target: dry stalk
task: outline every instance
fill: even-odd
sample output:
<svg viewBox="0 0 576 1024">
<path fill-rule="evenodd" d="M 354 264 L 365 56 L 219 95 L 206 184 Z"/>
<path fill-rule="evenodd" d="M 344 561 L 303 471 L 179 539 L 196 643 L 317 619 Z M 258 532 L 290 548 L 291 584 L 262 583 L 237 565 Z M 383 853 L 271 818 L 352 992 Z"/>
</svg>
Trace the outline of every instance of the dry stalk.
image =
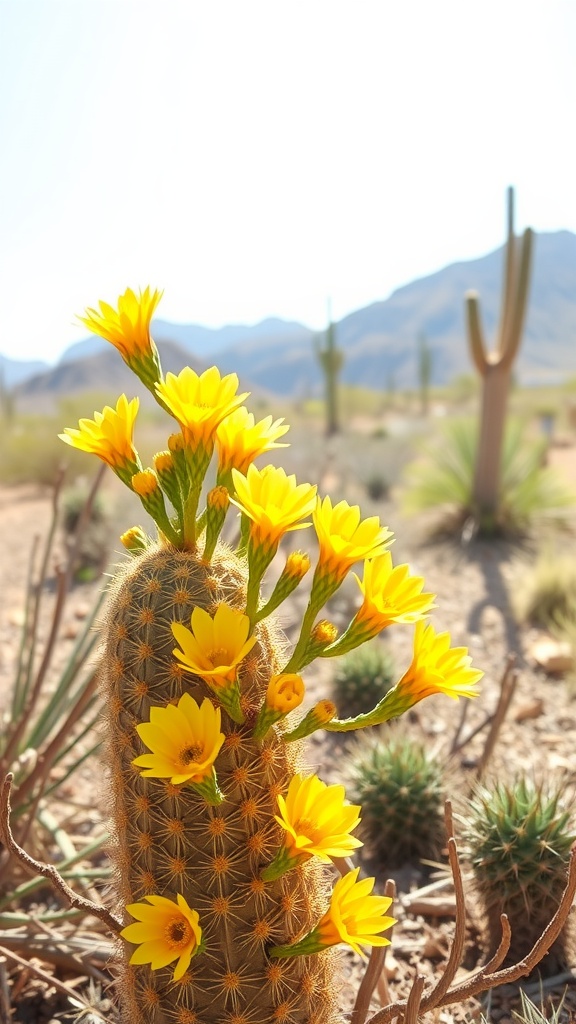
<svg viewBox="0 0 576 1024">
<path fill-rule="evenodd" d="M 121 920 L 106 908 L 77 894 L 70 888 L 54 866 L 37 861 L 25 852 L 16 842 L 12 834 L 9 821 L 10 815 L 10 793 L 13 776 L 10 772 L 5 779 L 0 796 L 0 839 L 6 847 L 30 873 L 39 874 L 50 880 L 53 886 L 68 902 L 73 907 L 102 920 L 113 933 L 118 934 L 123 926 Z"/>
<path fill-rule="evenodd" d="M 373 946 L 361 983 L 359 987 L 350 1020 L 350 1024 L 365 1024 L 372 996 L 379 983 L 383 983 L 386 998 L 388 998 L 387 984 L 383 972 L 388 946 L 381 947 Z M 385 882 L 384 895 L 394 900 L 396 893 L 396 887 L 393 880 L 389 879 Z M 389 930 L 388 935 L 391 939 L 393 930 Z"/>
<path fill-rule="evenodd" d="M 0 954 L 19 966 L 26 969 L 49 986 L 66 995 L 68 999 L 74 1000 L 77 1006 L 90 1009 L 89 1004 L 74 990 L 72 986 L 59 981 L 58 979 L 42 970 L 38 965 L 22 958 L 13 952 L 0 945 Z"/>
<path fill-rule="evenodd" d="M 511 703 L 518 679 L 518 673 L 515 667 L 516 658 L 515 654 L 510 654 L 507 659 L 503 675 L 501 679 L 499 697 L 496 709 L 493 716 L 491 726 L 487 736 L 484 748 L 477 767 L 477 777 L 481 778 L 484 773 L 497 741 L 499 733 Z"/>
<path fill-rule="evenodd" d="M 452 985 L 460 962 L 465 928 L 466 912 L 459 860 L 455 842 L 451 833 L 451 813 L 448 805 L 447 810 L 448 846 L 457 904 L 455 937 L 447 965 L 440 981 L 422 998 L 423 989 L 417 989 L 418 996 L 410 994 L 407 1000 L 394 1002 L 385 1007 L 370 1018 L 367 1024 L 387 1024 L 397 1017 L 406 1024 L 417 1021 L 413 1008 L 416 998 L 421 1013 L 443 1006 L 462 1002 L 497 986 L 514 982 L 531 971 L 546 954 L 562 929 L 570 911 L 576 890 L 576 843 L 572 849 L 568 869 L 566 886 L 559 905 L 552 919 L 527 956 L 521 961 L 505 969 L 499 969 L 510 946 L 510 928 L 506 915 L 502 916 L 502 936 L 497 952 L 485 966 L 474 973 L 465 981 L 457 985 Z M 408 1005 L 411 999 L 410 1012 L 412 1016 L 408 1018 Z"/>
<path fill-rule="evenodd" d="M 0 956 L 0 1024 L 10 1024 L 12 1018 L 11 1011 L 11 1004 L 6 965 L 7 961 L 4 956 Z"/>
</svg>

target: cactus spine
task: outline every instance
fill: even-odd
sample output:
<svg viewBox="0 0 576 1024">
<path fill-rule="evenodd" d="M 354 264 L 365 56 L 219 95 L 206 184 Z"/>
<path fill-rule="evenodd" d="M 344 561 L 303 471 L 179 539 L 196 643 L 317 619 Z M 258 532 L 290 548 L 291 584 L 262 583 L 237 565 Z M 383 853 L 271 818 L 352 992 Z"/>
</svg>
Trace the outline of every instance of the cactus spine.
<svg viewBox="0 0 576 1024">
<path fill-rule="evenodd" d="M 359 880 L 356 868 L 335 882 L 331 862 L 344 859 L 362 843 L 351 834 L 360 821 L 360 807 L 346 803 L 343 789 L 304 772 L 300 740 L 320 727 L 343 731 L 386 722 L 433 691 L 469 696 L 479 676 L 462 647 L 446 658 L 447 635 L 416 631 L 413 663 L 394 688 L 359 718 L 338 719 L 332 702 L 320 699 L 294 723 L 289 717 L 306 697 L 301 671 L 316 658 L 341 654 L 335 625 L 317 616 L 356 562 L 364 560 L 363 603 L 344 634 L 344 650 L 354 649 L 394 620 L 422 624 L 433 595 L 419 595 L 424 580 L 409 577 L 407 565 L 393 569 L 386 549 L 393 535 L 374 517 L 361 521 L 359 507 L 317 499 L 316 488 L 270 465 L 259 471 L 252 460 L 275 447 L 286 428 L 269 416 L 257 424 L 243 407 L 236 374 L 222 377 L 215 366 L 198 375 L 188 367 L 164 378 L 148 327 L 160 294 L 147 289 L 138 296 L 129 289 L 118 301 L 118 312 L 104 302 L 84 322 L 116 346 L 125 360 L 181 427 L 154 458 L 155 470 L 143 469 L 131 436 L 139 401 L 125 398 L 60 435 L 66 443 L 101 457 L 133 491 L 158 525 L 158 541 L 151 541 L 139 526 L 121 536 L 133 560 L 118 573 L 108 614 L 104 659 L 104 693 L 119 915 L 124 921 L 119 972 L 124 1024 L 338 1024 L 338 960 L 331 947 L 345 942 L 354 949 L 387 943 L 389 899 L 370 894 L 374 880 Z M 259 587 L 285 532 L 309 525 L 312 516 L 320 550 L 299 635 L 291 654 L 271 614 L 294 590 L 311 567 L 308 554 L 292 551 L 264 604 Z M 236 552 L 221 544 L 220 535 L 230 503 L 241 509 L 240 541 Z M 215 448 L 218 454 L 217 481 L 199 510 L 204 478 Z M 386 586 L 386 602 L 380 601 L 379 585 Z"/>
<path fill-rule="evenodd" d="M 509 187 L 507 195 L 507 234 L 502 305 L 496 347 L 488 353 L 480 316 L 479 296 L 472 290 L 466 294 L 466 319 L 468 336 L 473 362 L 482 379 L 481 415 L 472 494 L 473 511 L 483 532 L 491 532 L 496 525 L 499 505 L 501 458 L 512 367 L 520 346 L 529 293 L 533 240 L 531 228 L 526 229 L 520 241 L 514 236 L 514 190 Z"/>
<path fill-rule="evenodd" d="M 332 436 L 340 430 L 338 407 L 338 378 L 342 368 L 344 358 L 342 350 L 336 346 L 335 331 L 335 326 L 332 320 L 329 306 L 328 324 L 325 334 L 325 344 L 316 343 L 316 353 L 324 375 L 325 387 L 326 436 Z"/>
</svg>

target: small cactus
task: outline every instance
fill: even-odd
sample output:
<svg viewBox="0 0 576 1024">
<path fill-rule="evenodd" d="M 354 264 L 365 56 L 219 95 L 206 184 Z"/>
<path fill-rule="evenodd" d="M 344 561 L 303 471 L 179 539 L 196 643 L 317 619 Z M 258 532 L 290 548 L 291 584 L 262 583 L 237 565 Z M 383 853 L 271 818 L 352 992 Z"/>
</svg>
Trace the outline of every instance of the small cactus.
<svg viewBox="0 0 576 1024">
<path fill-rule="evenodd" d="M 363 809 L 362 836 L 375 860 L 389 868 L 399 867 L 405 862 L 438 857 L 443 845 L 445 834 L 443 815 L 443 777 L 441 762 L 429 753 L 422 742 L 398 732 L 384 741 L 381 736 L 371 741 L 363 738 L 351 760 L 350 770 L 354 799 L 360 801 Z"/>
<path fill-rule="evenodd" d="M 350 717 L 369 712 L 392 686 L 396 679 L 396 671 L 392 655 L 382 643 L 374 643 L 352 651 L 336 664 L 332 685 L 333 698 L 341 717 Z"/>
<path fill-rule="evenodd" d="M 554 914 L 565 886 L 570 847 L 576 837 L 571 831 L 570 813 L 562 808 L 562 786 L 547 788 L 520 779 L 510 784 L 496 783 L 491 790 L 481 787 L 471 801 L 470 817 L 465 836 L 476 881 L 477 890 L 484 909 L 491 951 L 497 947 L 501 935 L 500 914 L 507 913 L 512 932 L 512 939 L 506 963 L 518 962 L 528 953 Z M 569 932 L 565 928 L 537 969 L 550 975 L 566 968 L 571 946 Z"/>
</svg>

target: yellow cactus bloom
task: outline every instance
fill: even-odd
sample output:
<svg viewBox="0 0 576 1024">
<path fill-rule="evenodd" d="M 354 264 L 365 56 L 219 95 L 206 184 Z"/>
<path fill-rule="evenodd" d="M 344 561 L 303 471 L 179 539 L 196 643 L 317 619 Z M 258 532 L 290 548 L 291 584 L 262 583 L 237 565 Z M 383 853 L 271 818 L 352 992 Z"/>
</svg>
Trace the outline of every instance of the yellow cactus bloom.
<svg viewBox="0 0 576 1024">
<path fill-rule="evenodd" d="M 261 547 L 267 550 L 275 549 L 281 538 L 286 532 L 307 527 L 311 524 L 300 521 L 312 513 L 316 502 L 316 485 L 297 484 L 295 475 L 287 475 L 283 469 L 270 466 L 258 470 L 253 464 L 248 467 L 246 476 L 233 468 L 232 473 L 235 489 L 235 497 L 230 499 L 251 521 L 250 537 L 255 548 Z"/>
<path fill-rule="evenodd" d="M 308 554 L 298 551 L 293 551 L 287 557 L 285 567 L 283 571 L 288 579 L 301 580 L 309 570 L 311 563 Z"/>
<path fill-rule="evenodd" d="M 238 378 L 236 374 L 229 374 L 221 377 L 219 370 L 214 366 L 199 375 L 189 367 L 185 367 L 178 375 L 168 373 L 164 381 L 156 382 L 155 391 L 180 425 L 185 442 L 195 451 L 200 446 L 211 453 L 217 428 L 224 418 L 228 416 L 242 403 L 249 393 L 237 394 Z"/>
<path fill-rule="evenodd" d="M 93 420 L 85 418 L 81 419 L 77 428 L 66 428 L 59 438 L 71 446 L 96 455 L 116 471 L 132 468 L 130 476 L 140 468 L 136 451 L 133 445 L 133 433 L 134 423 L 139 407 L 139 399 L 135 398 L 129 401 L 123 393 L 118 399 L 115 410 L 106 405 L 102 412 L 95 412 Z"/>
<path fill-rule="evenodd" d="M 356 615 L 354 621 L 357 628 L 366 631 L 366 636 L 373 636 L 392 623 L 413 623 L 426 616 L 434 606 L 435 595 L 430 593 L 421 593 L 425 582 L 422 577 L 410 575 L 410 567 L 406 564 L 393 567 L 391 552 L 387 551 L 378 557 L 364 562 L 363 582 L 354 574 L 364 598 L 363 603 Z"/>
<path fill-rule="evenodd" d="M 305 687 L 301 676 L 293 673 L 283 673 L 272 676 L 268 686 L 265 701 L 267 706 L 275 711 L 286 714 L 298 707 L 304 699 Z"/>
<path fill-rule="evenodd" d="M 172 625 L 172 632 L 182 650 L 174 649 L 173 654 L 188 670 L 215 686 L 223 686 L 236 679 L 237 670 L 240 663 L 256 642 L 256 636 L 249 637 L 250 619 L 241 612 L 222 602 L 218 607 L 213 618 L 203 608 L 195 607 L 191 617 L 191 631 L 182 624 L 175 621 Z"/>
<path fill-rule="evenodd" d="M 141 774 L 146 777 L 157 778 L 169 778 L 172 784 L 179 785 L 187 782 L 200 783 L 212 773 L 214 762 L 226 737 L 221 731 L 221 711 L 205 698 L 200 707 L 190 694 L 184 692 L 177 704 L 150 708 L 150 721 L 136 725 L 138 734 L 151 753 L 138 756 L 132 763 L 142 769 Z"/>
<path fill-rule="evenodd" d="M 393 690 L 400 698 L 409 700 L 406 709 L 426 697 L 436 693 L 442 693 L 452 698 L 477 696 L 478 692 L 474 686 L 485 673 L 471 667 L 471 658 L 466 647 L 450 648 L 450 634 L 446 632 L 437 634 L 432 625 L 419 621 L 416 625 L 412 663 Z"/>
<path fill-rule="evenodd" d="M 276 443 L 278 438 L 284 435 L 289 429 L 282 418 L 273 421 L 271 415 L 256 423 L 252 414 L 242 405 L 220 423 L 216 433 L 216 439 L 219 456 L 219 475 L 222 476 L 230 471 L 233 467 L 245 474 L 250 464 L 259 456 L 273 449 L 289 446 L 283 443 Z"/>
<path fill-rule="evenodd" d="M 147 903 L 142 902 L 127 905 L 126 910 L 137 920 L 121 930 L 120 935 L 129 942 L 137 944 L 137 948 L 130 958 L 130 964 L 150 964 L 152 970 L 160 969 L 178 959 L 173 975 L 174 982 L 185 974 L 192 958 L 202 947 L 202 932 L 197 911 L 191 909 L 183 896 L 178 892 L 175 903 L 172 899 L 157 895 L 146 896 Z"/>
<path fill-rule="evenodd" d="M 320 546 L 319 569 L 322 575 L 329 576 L 336 580 L 342 580 L 354 563 L 361 560 L 378 556 L 384 552 L 393 535 L 386 527 L 381 526 L 378 517 L 370 517 L 361 522 L 359 506 L 350 506 L 344 499 L 333 507 L 329 496 L 322 500 L 318 499 L 313 519 Z"/>
<path fill-rule="evenodd" d="M 321 919 L 316 929 L 320 946 L 325 947 L 344 942 L 365 959 L 361 946 L 384 946 L 389 944 L 389 940 L 379 934 L 393 926 L 395 918 L 383 916 L 393 902 L 390 897 L 372 895 L 375 878 L 368 878 L 358 881 L 359 867 L 345 874 L 337 883 L 332 893 L 329 909 Z"/>
<path fill-rule="evenodd" d="M 118 298 L 117 309 L 103 301 L 99 301 L 99 310 L 88 308 L 84 317 L 79 317 L 80 322 L 87 326 L 89 330 L 113 344 L 127 362 L 136 357 L 142 357 L 151 354 L 150 324 L 155 309 L 162 297 L 163 292 L 147 287 L 137 295 L 130 287 Z"/>
<path fill-rule="evenodd" d="M 299 861 L 314 856 L 328 864 L 333 857 L 345 857 L 364 844 L 349 834 L 360 822 L 360 806 L 345 804 L 345 791 L 342 785 L 327 785 L 315 775 L 305 777 L 299 773 L 292 778 L 285 798 L 281 795 L 277 797 L 280 814 L 275 816 L 276 821 L 286 831 L 285 844 L 291 857 L 296 857 Z"/>
</svg>

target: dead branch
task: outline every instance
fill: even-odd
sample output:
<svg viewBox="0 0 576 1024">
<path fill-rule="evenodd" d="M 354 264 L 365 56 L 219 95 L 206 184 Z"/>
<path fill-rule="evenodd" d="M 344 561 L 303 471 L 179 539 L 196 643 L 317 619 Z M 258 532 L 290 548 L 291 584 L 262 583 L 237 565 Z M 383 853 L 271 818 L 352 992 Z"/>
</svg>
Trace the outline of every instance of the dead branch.
<svg viewBox="0 0 576 1024">
<path fill-rule="evenodd" d="M 42 970 L 39 966 L 29 961 L 22 958 L 13 952 L 0 945 L 0 954 L 6 957 L 7 959 L 23 968 L 27 969 L 37 977 L 52 987 L 66 995 L 69 999 L 74 1000 L 82 1007 L 90 1008 L 89 1004 L 70 986 L 60 981 L 56 978 Z"/>
<path fill-rule="evenodd" d="M 106 908 L 87 899 L 74 892 L 67 884 L 53 865 L 46 864 L 36 860 L 26 853 L 16 842 L 12 834 L 9 821 L 10 815 L 10 793 L 13 776 L 10 772 L 5 778 L 0 797 L 0 839 L 6 847 L 30 873 L 39 874 L 50 880 L 53 886 L 68 902 L 72 907 L 99 918 L 117 935 L 122 928 L 122 921 Z"/>
<path fill-rule="evenodd" d="M 373 947 L 365 972 L 359 987 L 350 1020 L 350 1024 L 364 1024 L 368 1012 L 371 999 L 380 979 L 384 980 L 383 976 L 386 954 L 388 946 Z M 384 896 L 394 899 L 396 894 L 396 887 L 393 880 L 389 879 L 385 882 Z M 388 934 L 391 938 L 391 929 Z"/>
<path fill-rule="evenodd" d="M 514 654 L 509 654 L 501 681 L 499 697 L 492 721 L 490 729 L 486 738 L 485 746 L 477 766 L 477 777 L 481 778 L 484 773 L 497 741 L 500 730 L 512 701 L 518 679 L 518 673 L 515 667 L 516 658 Z"/>
<path fill-rule="evenodd" d="M 566 886 L 555 914 L 527 956 L 521 961 L 507 968 L 498 969 L 507 953 L 510 942 L 510 927 L 505 915 L 501 917 L 503 934 L 497 952 L 487 964 L 469 977 L 466 981 L 451 987 L 458 965 L 451 953 L 447 967 L 439 983 L 423 999 L 419 995 L 419 1004 L 422 1012 L 455 1003 L 460 1003 L 474 996 L 500 985 L 513 983 L 521 977 L 530 973 L 546 954 L 558 936 L 568 917 L 576 891 L 576 844 L 573 845 L 568 869 Z M 408 1001 L 404 1000 L 389 1004 L 370 1018 L 367 1024 L 388 1024 L 396 1017 L 402 1018 L 406 1024 Z M 457 915 L 457 931 L 464 926 L 465 912 L 463 897 L 457 895 L 458 910 Z M 459 864 L 454 876 L 454 884 L 457 891 L 459 877 L 461 881 Z M 457 944 L 456 934 L 453 945 Z"/>
</svg>

